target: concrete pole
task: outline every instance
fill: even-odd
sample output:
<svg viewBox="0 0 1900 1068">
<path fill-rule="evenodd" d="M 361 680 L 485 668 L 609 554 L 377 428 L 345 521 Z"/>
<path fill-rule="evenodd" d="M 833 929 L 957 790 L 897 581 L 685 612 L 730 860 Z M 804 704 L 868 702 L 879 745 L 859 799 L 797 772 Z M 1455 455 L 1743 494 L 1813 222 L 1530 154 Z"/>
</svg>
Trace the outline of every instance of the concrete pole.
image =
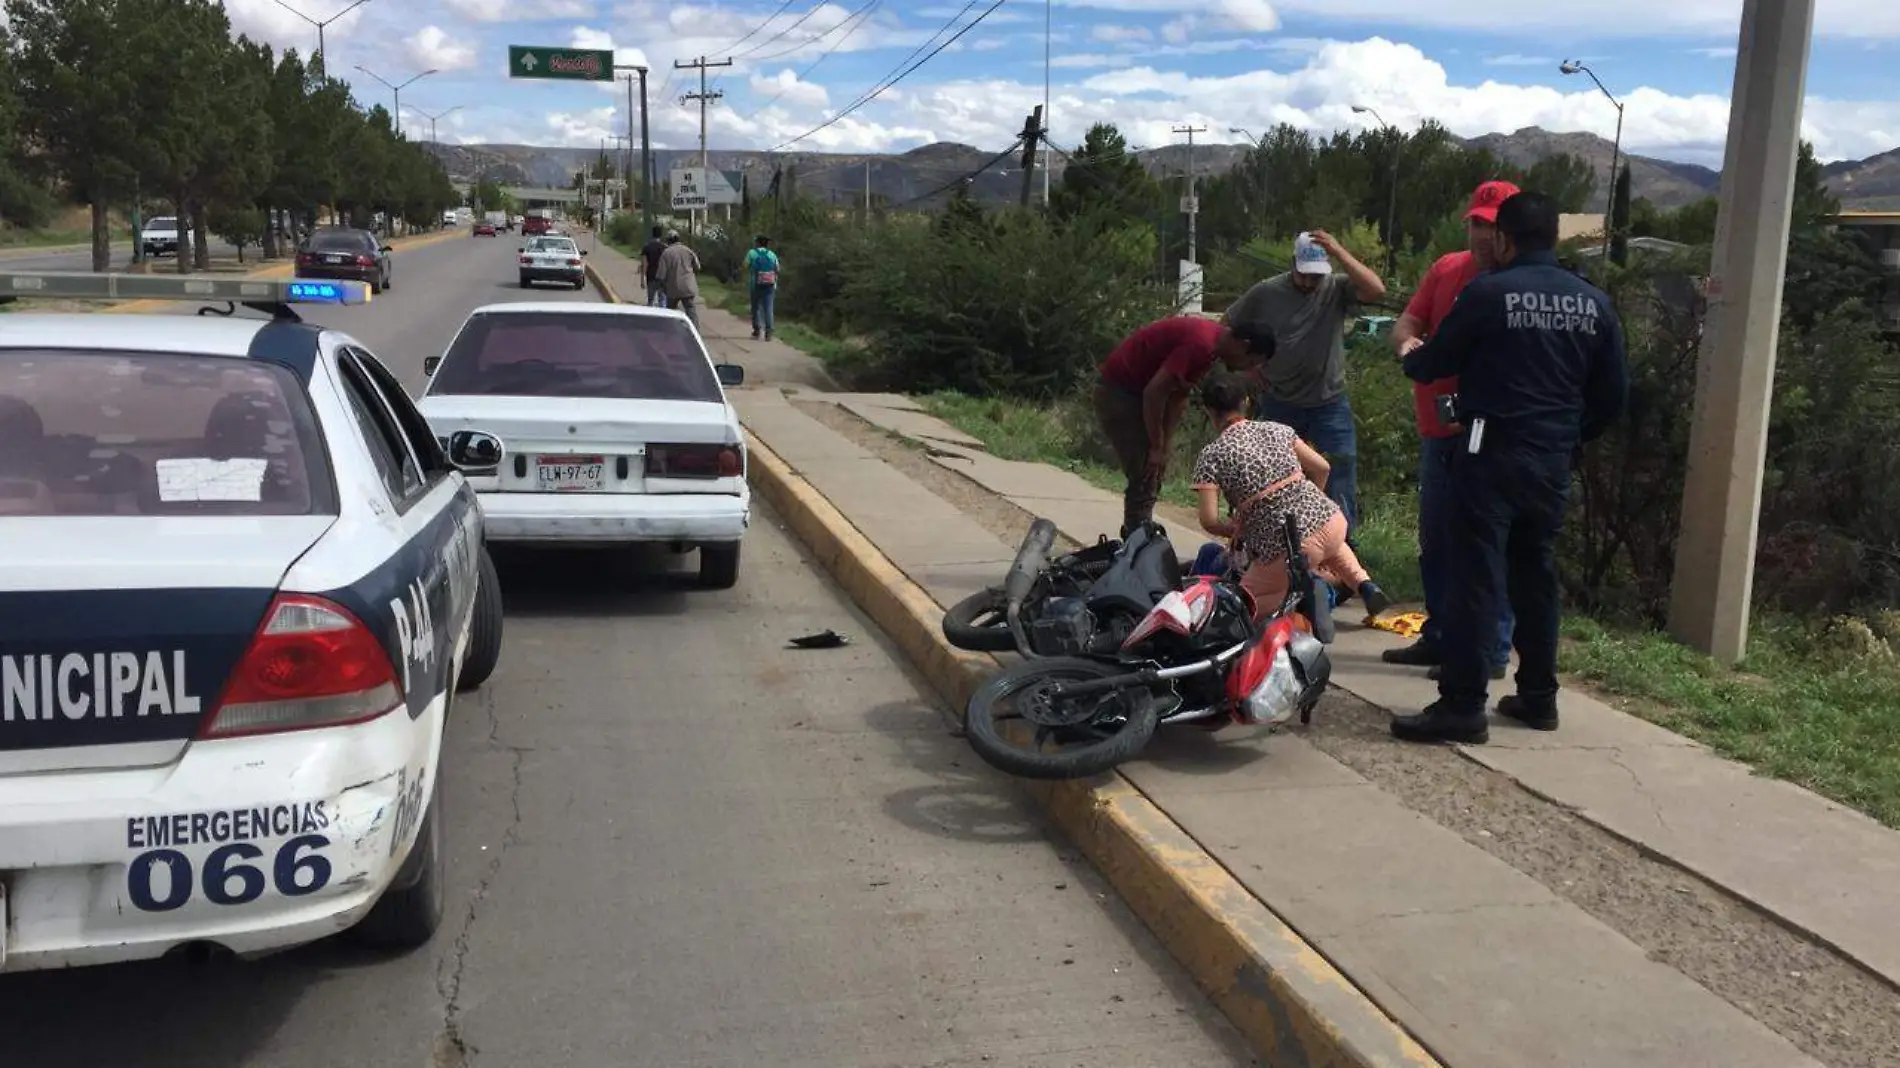
<svg viewBox="0 0 1900 1068">
<path fill-rule="evenodd" d="M 1688 466 L 1671 594 L 1669 630 L 1677 639 L 1724 664 L 1735 664 L 1746 652 L 1763 475 L 1802 106 L 1815 0 L 1745 0 L 1742 17 L 1704 336 L 1699 356 Z"/>
</svg>

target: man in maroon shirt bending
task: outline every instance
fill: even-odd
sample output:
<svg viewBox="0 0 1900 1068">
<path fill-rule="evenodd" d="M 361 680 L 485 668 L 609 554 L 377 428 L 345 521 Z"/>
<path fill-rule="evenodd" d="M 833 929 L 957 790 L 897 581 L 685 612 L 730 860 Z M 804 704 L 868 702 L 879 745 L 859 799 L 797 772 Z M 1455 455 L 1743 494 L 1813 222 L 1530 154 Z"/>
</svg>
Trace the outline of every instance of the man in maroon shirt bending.
<svg viewBox="0 0 1900 1068">
<path fill-rule="evenodd" d="M 1124 340 L 1101 366 L 1093 399 L 1100 426 L 1116 455 L 1127 480 L 1122 537 L 1152 519 L 1174 432 L 1192 389 L 1204 378 L 1217 359 L 1230 370 L 1239 371 L 1256 365 L 1272 353 L 1272 333 L 1249 324 L 1223 325 L 1220 321 L 1189 315 L 1165 318 L 1140 328 Z"/>
</svg>

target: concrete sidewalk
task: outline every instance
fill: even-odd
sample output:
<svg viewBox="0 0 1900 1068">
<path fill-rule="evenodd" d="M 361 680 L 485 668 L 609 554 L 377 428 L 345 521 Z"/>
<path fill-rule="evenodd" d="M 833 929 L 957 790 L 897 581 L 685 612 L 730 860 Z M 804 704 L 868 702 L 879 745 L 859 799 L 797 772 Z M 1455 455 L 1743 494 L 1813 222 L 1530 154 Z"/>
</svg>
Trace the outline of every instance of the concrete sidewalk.
<svg viewBox="0 0 1900 1068">
<path fill-rule="evenodd" d="M 721 308 L 702 303 L 699 313 L 700 331 L 718 360 L 745 366 L 750 381 L 795 384 L 823 390 L 836 389 L 835 384 L 814 359 L 781 341 L 752 340 L 750 322 Z M 644 267 L 638 259 L 627 256 L 603 240 L 588 240 L 588 261 L 598 281 L 609 288 L 602 296 L 631 303 L 645 303 Z"/>
<path fill-rule="evenodd" d="M 1329 697 L 1311 734 L 1165 739 L 1123 774 L 1227 870 L 1449 1066 L 1473 1067 L 1899 1064 L 1900 934 L 1884 907 L 1900 874 L 1900 835 L 1795 787 L 1764 778 L 1573 689 L 1563 695 L 1564 729 L 1552 735 L 1497 727 L 1491 746 L 1423 753 L 1376 736 L 1383 715 L 1363 716 Z M 1119 527 L 1119 500 L 1077 477 L 1043 465 L 1003 462 L 901 397 L 744 390 L 737 399 L 748 428 L 941 606 L 1000 579 L 1030 514 L 1050 517 L 1076 543 Z M 1384 666 L 1377 654 L 1398 640 L 1341 616 L 1334 684 L 1382 709 L 1419 709 L 1436 695 L 1421 673 Z M 966 490 L 928 478 L 930 467 L 1016 511 L 1013 532 L 974 519 Z M 914 446 L 880 458 L 876 440 L 840 431 L 828 408 Z M 1472 775 L 1469 797 L 1433 794 L 1434 783 Z M 1184 545 L 1198 541 L 1189 516 L 1163 515 Z"/>
</svg>

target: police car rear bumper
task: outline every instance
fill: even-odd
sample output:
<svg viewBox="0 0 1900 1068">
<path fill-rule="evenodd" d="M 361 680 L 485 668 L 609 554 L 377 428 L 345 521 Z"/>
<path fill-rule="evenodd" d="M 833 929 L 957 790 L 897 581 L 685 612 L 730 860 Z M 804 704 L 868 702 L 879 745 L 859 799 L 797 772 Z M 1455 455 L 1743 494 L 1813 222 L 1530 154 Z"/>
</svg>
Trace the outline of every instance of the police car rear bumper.
<svg viewBox="0 0 1900 1068">
<path fill-rule="evenodd" d="M 334 935 L 359 921 L 395 877 L 408 853 L 431 793 L 442 702 L 414 721 L 403 708 L 358 726 L 193 743 L 175 763 L 157 767 L 0 778 L 0 883 L 6 916 L 0 924 L 0 973 L 153 959 L 187 943 L 209 942 L 243 956 L 261 955 Z"/>
<path fill-rule="evenodd" d="M 517 543 L 612 544 L 643 542 L 732 542 L 741 540 L 749 524 L 750 492 L 742 483 L 738 494 L 568 494 L 517 492 L 478 493 L 486 538 L 492 542 Z"/>
<path fill-rule="evenodd" d="M 520 276 L 531 281 L 557 281 L 574 282 L 584 278 L 584 269 L 580 267 L 552 267 L 524 266 L 519 269 Z"/>
</svg>

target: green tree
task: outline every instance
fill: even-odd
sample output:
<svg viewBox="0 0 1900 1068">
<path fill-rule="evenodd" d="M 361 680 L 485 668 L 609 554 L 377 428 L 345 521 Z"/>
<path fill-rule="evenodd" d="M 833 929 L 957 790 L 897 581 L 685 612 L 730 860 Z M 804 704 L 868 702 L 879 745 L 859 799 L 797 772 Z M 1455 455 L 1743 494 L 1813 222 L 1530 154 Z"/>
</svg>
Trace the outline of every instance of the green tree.
<svg viewBox="0 0 1900 1068">
<path fill-rule="evenodd" d="M 263 210 L 253 205 L 221 205 L 211 208 L 208 218 L 208 225 L 211 232 L 237 249 L 239 263 L 245 262 L 244 254 L 247 247 L 263 243 L 267 230 L 266 214 Z"/>
<path fill-rule="evenodd" d="M 275 173 L 274 133 L 267 111 L 256 104 L 268 97 L 274 70 L 274 57 L 269 47 L 241 36 L 221 50 L 215 70 L 220 89 L 204 116 L 200 147 L 205 162 L 196 169 L 190 184 L 196 264 L 201 270 L 209 266 L 208 234 L 212 209 L 241 213 L 254 208 L 258 197 L 268 189 Z"/>
<path fill-rule="evenodd" d="M 1113 124 L 1097 123 L 1090 127 L 1080 148 L 1070 157 L 1061 181 L 1050 193 L 1050 211 L 1057 219 L 1068 220 L 1096 213 L 1123 220 L 1145 215 L 1156 196 L 1156 185 L 1139 159 L 1129 152 L 1125 138 Z"/>
<path fill-rule="evenodd" d="M 1567 213 L 1578 213 L 1585 210 L 1595 189 L 1596 178 L 1587 162 L 1569 153 L 1561 153 L 1541 159 L 1527 168 L 1517 180 L 1520 187 L 1542 193 L 1556 201 L 1560 211 Z"/>
<path fill-rule="evenodd" d="M 1619 267 L 1626 266 L 1628 261 L 1628 240 L 1630 233 L 1632 211 L 1631 200 L 1631 189 L 1632 179 L 1630 167 L 1625 163 L 1617 174 L 1613 194 L 1610 228 L 1611 241 L 1610 260 Z"/>
<path fill-rule="evenodd" d="M 31 158 L 24 144 L 13 56 L 13 43 L 5 25 L 0 23 L 0 223 L 22 228 L 41 227 L 51 217 L 53 205 L 51 195 L 30 171 Z"/>
<path fill-rule="evenodd" d="M 147 134 L 138 109 L 127 104 L 140 100 L 148 70 L 164 53 L 164 24 L 139 24 L 121 17 L 124 9 L 116 0 L 5 0 L 5 9 L 17 49 L 12 54 L 21 133 L 14 143 L 30 143 L 39 158 L 61 176 L 74 196 L 90 205 L 92 236 L 92 270 L 107 271 L 111 260 L 109 214 L 110 205 L 134 194 L 140 163 L 147 150 Z"/>
</svg>

